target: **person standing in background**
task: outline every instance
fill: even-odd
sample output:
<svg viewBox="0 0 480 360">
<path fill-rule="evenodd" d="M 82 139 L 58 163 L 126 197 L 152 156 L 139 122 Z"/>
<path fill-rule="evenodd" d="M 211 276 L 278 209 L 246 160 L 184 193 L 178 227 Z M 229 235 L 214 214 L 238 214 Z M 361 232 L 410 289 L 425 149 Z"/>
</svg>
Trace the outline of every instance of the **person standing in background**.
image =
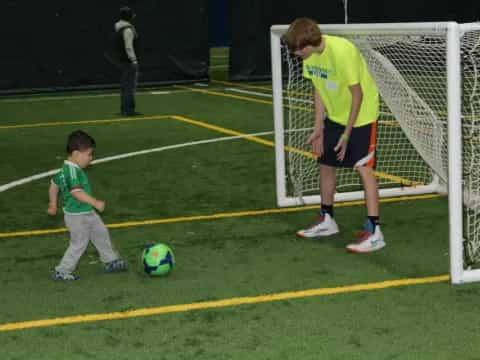
<svg viewBox="0 0 480 360">
<path fill-rule="evenodd" d="M 135 111 L 136 104 L 135 98 L 138 76 L 138 62 L 137 53 L 138 33 L 133 23 L 136 17 L 136 15 L 130 7 L 122 7 L 120 10 L 120 20 L 115 23 L 116 43 L 116 57 L 121 70 L 121 116 L 130 116 L 141 115 Z"/>
</svg>

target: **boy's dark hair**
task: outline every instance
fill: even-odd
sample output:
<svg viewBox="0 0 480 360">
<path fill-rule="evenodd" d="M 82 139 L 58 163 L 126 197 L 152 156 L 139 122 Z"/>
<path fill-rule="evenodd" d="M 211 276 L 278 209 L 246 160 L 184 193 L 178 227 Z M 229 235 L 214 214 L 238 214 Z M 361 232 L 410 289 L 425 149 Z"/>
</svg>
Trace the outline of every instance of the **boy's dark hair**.
<svg viewBox="0 0 480 360">
<path fill-rule="evenodd" d="M 128 21 L 132 20 L 135 14 L 131 8 L 127 6 L 125 6 L 120 8 L 120 19 L 123 20 Z"/>
<path fill-rule="evenodd" d="M 66 150 L 69 155 L 73 153 L 73 151 L 83 151 L 91 148 L 95 148 L 96 144 L 95 140 L 85 132 L 81 130 L 77 130 L 68 135 Z"/>
</svg>

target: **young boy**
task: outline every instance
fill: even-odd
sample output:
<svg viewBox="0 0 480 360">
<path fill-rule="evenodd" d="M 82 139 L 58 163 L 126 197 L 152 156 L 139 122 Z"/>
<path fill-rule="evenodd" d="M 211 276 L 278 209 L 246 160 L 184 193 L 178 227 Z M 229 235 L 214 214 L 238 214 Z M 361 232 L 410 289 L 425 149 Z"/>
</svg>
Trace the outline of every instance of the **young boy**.
<svg viewBox="0 0 480 360">
<path fill-rule="evenodd" d="M 320 178 L 321 208 L 320 215 L 315 223 L 308 228 L 296 232 L 299 237 L 313 238 L 331 235 L 340 232 L 334 218 L 333 207 L 336 184 L 336 167 L 351 167 L 359 173 L 363 185 L 368 215 L 363 230 L 359 234 L 358 241 L 348 245 L 346 250 L 357 253 L 364 253 L 379 250 L 385 246 L 384 238 L 380 229 L 379 214 L 378 188 L 374 172 L 376 135 L 376 123 L 379 111 L 379 97 L 377 87 L 359 50 L 348 40 L 340 37 L 323 35 L 315 21 L 308 18 L 298 18 L 291 24 L 284 38 L 290 50 L 303 59 L 303 67 L 304 77 L 310 79 L 314 85 L 315 122 L 314 129 L 308 141 L 312 146 L 312 151 L 318 155 Z"/>
<path fill-rule="evenodd" d="M 66 148 L 68 156 L 62 168 L 52 179 L 49 190 L 49 198 L 48 215 L 55 215 L 57 211 L 57 200 L 59 189 L 62 193 L 64 205 L 64 220 L 70 234 L 70 243 L 60 263 L 55 269 L 53 280 L 75 280 L 79 279 L 73 272 L 91 240 L 98 252 L 106 272 L 116 272 L 126 270 L 127 266 L 124 260 L 120 259 L 118 253 L 113 249 L 108 231 L 101 219 L 94 209 L 102 213 L 105 207 L 105 202 L 92 197 L 91 186 L 83 169 L 87 167 L 92 160 L 95 146 L 95 140 L 83 131 L 77 130 L 69 135 Z"/>
</svg>

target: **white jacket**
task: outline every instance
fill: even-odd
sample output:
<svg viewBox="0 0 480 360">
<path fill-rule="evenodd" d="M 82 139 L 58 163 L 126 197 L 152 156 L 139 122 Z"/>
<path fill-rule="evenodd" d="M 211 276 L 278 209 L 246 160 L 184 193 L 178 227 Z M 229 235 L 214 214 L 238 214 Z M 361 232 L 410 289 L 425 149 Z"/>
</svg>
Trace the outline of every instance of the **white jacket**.
<svg viewBox="0 0 480 360">
<path fill-rule="evenodd" d="M 122 28 L 126 26 L 131 26 L 123 31 L 123 35 L 126 54 L 132 63 L 136 64 L 138 63 L 137 59 L 133 45 L 133 41 L 137 34 L 135 28 L 131 23 L 124 20 L 120 20 L 115 23 L 115 31 L 118 32 Z"/>
</svg>

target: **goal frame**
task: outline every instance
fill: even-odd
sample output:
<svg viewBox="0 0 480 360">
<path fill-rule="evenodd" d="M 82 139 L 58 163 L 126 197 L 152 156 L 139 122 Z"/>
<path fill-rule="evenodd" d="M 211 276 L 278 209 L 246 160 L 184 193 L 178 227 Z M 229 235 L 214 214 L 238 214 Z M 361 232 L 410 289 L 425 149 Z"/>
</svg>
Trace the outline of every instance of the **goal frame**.
<svg viewBox="0 0 480 360">
<path fill-rule="evenodd" d="M 460 40 L 464 30 L 471 28 L 480 29 L 480 25 L 470 24 L 459 24 L 455 22 L 424 22 L 420 23 L 387 23 L 365 24 L 331 24 L 321 25 L 322 33 L 338 35 L 355 33 L 360 34 L 375 34 L 380 32 L 391 34 L 416 34 L 420 31 L 425 30 L 431 31 L 440 30 L 447 32 L 447 52 L 446 57 L 447 61 L 448 133 L 448 195 L 450 266 L 450 279 L 453 284 L 457 284 L 480 281 L 480 269 L 474 270 L 464 269 L 463 250 L 463 217 L 462 174 L 462 121 L 461 107 L 462 85 L 461 69 Z M 277 203 L 279 207 L 297 206 L 320 203 L 320 195 L 310 196 L 305 196 L 301 199 L 294 196 L 287 196 L 284 120 L 282 75 L 281 37 L 287 30 L 289 25 L 273 25 L 270 30 L 274 126 L 275 132 L 275 151 L 276 185 Z M 436 177 L 432 183 L 426 185 L 385 189 L 379 189 L 380 197 L 391 197 L 424 194 L 428 193 L 445 192 L 445 188 Z M 335 201 L 351 201 L 365 198 L 363 190 L 344 193 L 335 193 Z"/>
</svg>

